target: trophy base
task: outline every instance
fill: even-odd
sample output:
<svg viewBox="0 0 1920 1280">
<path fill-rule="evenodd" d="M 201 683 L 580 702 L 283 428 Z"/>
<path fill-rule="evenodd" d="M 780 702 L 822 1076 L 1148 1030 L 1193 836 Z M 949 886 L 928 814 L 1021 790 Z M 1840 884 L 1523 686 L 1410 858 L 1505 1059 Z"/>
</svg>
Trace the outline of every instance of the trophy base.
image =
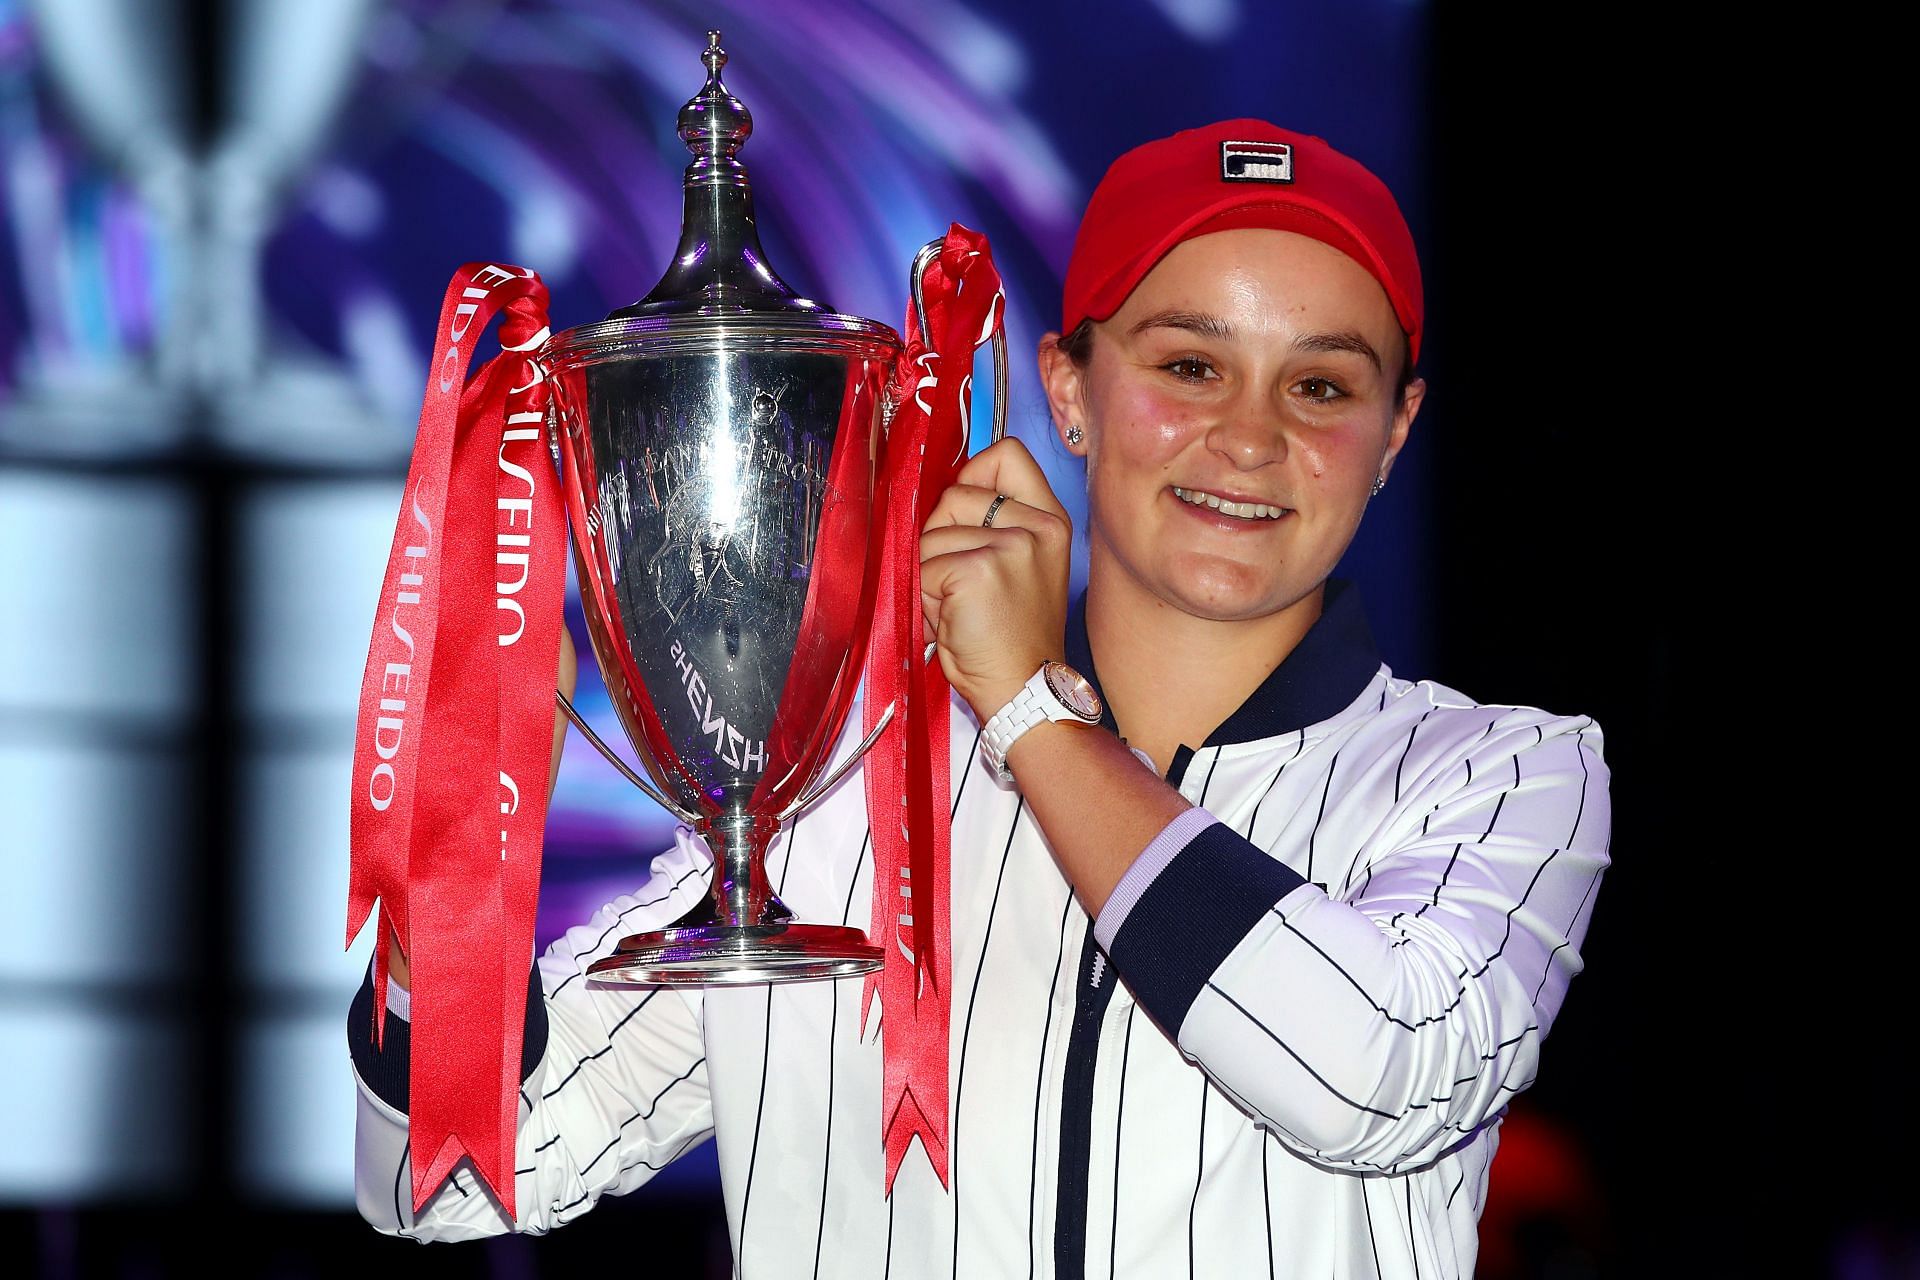
<svg viewBox="0 0 1920 1280">
<path fill-rule="evenodd" d="M 719 986 L 786 982 L 858 976 L 879 970 L 884 962 L 882 949 L 869 943 L 861 931 L 850 927 L 808 924 L 770 924 L 750 926 L 707 926 L 669 929 L 625 937 L 613 954 L 592 963 L 585 972 L 594 980 L 635 985 L 674 986 L 684 985 Z"/>
</svg>

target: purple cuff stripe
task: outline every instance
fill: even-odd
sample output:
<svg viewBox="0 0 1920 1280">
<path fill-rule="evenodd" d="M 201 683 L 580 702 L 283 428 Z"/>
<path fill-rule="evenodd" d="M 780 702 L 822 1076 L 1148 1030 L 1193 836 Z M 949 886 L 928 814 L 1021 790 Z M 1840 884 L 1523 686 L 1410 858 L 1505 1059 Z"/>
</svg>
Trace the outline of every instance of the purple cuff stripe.
<svg viewBox="0 0 1920 1280">
<path fill-rule="evenodd" d="M 1205 808 L 1193 807 L 1179 814 L 1156 836 L 1136 858 L 1118 883 L 1102 908 L 1095 926 L 1096 939 L 1102 949 L 1111 955 L 1115 937 L 1142 894 L 1173 858 L 1201 831 L 1217 820 Z"/>
<path fill-rule="evenodd" d="M 348 1023 L 351 1058 L 356 1071 L 375 1095 L 401 1113 L 408 1113 L 410 1060 L 410 1023 L 395 1013 L 391 998 L 381 1048 L 375 1048 L 373 1032 L 374 1005 L 372 960 L 350 1007 Z M 530 968 L 522 1049 L 521 1080 L 531 1079 L 546 1051 L 549 1025 L 537 959 Z"/>
<path fill-rule="evenodd" d="M 1301 876 L 1222 823 L 1212 822 L 1186 843 L 1134 901 L 1107 952 L 1139 1002 L 1163 1029 L 1177 1038 L 1187 1012 L 1207 982 L 1274 904 L 1306 882 Z"/>
</svg>

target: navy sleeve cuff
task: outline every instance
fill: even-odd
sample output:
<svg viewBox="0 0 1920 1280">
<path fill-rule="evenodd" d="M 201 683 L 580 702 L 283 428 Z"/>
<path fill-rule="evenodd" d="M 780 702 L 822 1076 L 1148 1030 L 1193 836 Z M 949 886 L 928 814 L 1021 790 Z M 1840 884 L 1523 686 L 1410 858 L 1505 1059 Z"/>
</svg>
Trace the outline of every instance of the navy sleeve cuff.
<svg viewBox="0 0 1920 1280">
<path fill-rule="evenodd" d="M 349 1041 L 354 1068 L 373 1094 L 404 1115 L 409 1109 L 410 1023 L 389 1012 L 386 1020 L 382 1047 L 375 1048 L 373 970 L 371 959 L 349 1011 Z M 530 966 L 521 1061 L 521 1080 L 531 1079 L 545 1053 L 548 1036 L 548 1020 L 537 960 Z"/>
<path fill-rule="evenodd" d="M 1196 834 L 1143 891 L 1115 935 L 1111 958 L 1139 1002 L 1165 1030 L 1176 1036 L 1192 1003 L 1213 974 L 1271 907 L 1305 882 L 1303 878 L 1227 826 L 1216 822 Z"/>
</svg>

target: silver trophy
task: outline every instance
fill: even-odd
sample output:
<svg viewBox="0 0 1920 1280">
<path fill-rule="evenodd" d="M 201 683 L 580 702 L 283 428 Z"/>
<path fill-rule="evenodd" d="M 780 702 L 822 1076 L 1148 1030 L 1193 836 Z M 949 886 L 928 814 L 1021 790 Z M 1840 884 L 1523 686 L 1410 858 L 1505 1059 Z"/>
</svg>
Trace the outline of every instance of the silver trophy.
<svg viewBox="0 0 1920 1280">
<path fill-rule="evenodd" d="M 549 426 L 558 443 L 585 616 L 604 682 L 647 776 L 625 765 L 565 702 L 573 722 L 635 784 L 703 836 L 716 857 L 712 894 L 700 910 L 664 930 L 629 937 L 587 971 L 601 980 L 642 984 L 739 984 L 851 976 L 879 969 L 883 953 L 855 928 L 798 922 L 773 893 L 763 863 L 778 826 L 822 794 L 873 744 L 895 708 L 831 776 L 820 778 L 859 685 L 877 591 L 883 497 L 876 489 L 891 407 L 885 397 L 902 341 L 891 327 L 800 297 L 769 266 L 755 229 L 748 175 L 736 155 L 752 129 L 749 112 L 722 84 L 719 32 L 708 32 L 706 85 L 678 114 L 678 134 L 694 155 L 685 175 L 682 235 L 670 268 L 647 297 L 602 321 L 555 334 L 535 357 L 552 390 Z M 996 341 L 995 439 L 1004 432 L 1004 344 Z M 911 277 L 917 306 L 922 273 L 940 241 L 917 256 Z"/>
</svg>

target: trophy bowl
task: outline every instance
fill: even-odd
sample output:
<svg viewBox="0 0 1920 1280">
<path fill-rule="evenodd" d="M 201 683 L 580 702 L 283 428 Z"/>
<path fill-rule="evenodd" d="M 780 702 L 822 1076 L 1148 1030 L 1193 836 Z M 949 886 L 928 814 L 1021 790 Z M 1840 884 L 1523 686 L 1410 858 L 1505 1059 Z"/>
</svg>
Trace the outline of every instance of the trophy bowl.
<svg viewBox="0 0 1920 1280">
<path fill-rule="evenodd" d="M 715 856 L 710 900 L 670 928 L 629 937 L 587 971 L 602 981 L 657 985 L 754 983 L 849 976 L 879 969 L 883 953 L 857 929 L 798 922 L 772 892 L 764 855 L 781 822 L 825 792 L 880 734 L 885 718 L 833 776 L 821 779 L 862 675 L 881 559 L 880 467 L 889 385 L 902 345 L 894 329 L 799 296 L 770 268 L 754 227 L 749 180 L 736 154 L 751 132 L 751 116 L 719 79 L 727 56 L 709 32 L 705 87 L 679 111 L 678 134 L 694 156 L 684 175 L 682 237 L 663 279 L 641 302 L 547 339 L 534 360 L 549 388 L 547 423 L 559 460 L 588 632 L 613 706 L 647 776 L 630 769 L 560 700 L 584 733 L 626 776 L 703 837 Z"/>
<path fill-rule="evenodd" d="M 883 396 L 900 344 L 891 328 L 851 316 L 810 316 L 804 321 L 771 313 L 751 318 L 649 317 L 604 322 L 556 335 L 544 354 L 585 617 L 611 702 L 662 803 L 703 836 L 716 857 L 711 922 L 630 938 L 589 972 L 622 981 L 722 983 L 841 976 L 878 968 L 881 953 L 856 929 L 794 923 L 772 892 L 764 870 L 764 853 L 782 818 L 810 800 L 860 679 L 877 586 L 880 526 L 875 510 Z"/>
</svg>

